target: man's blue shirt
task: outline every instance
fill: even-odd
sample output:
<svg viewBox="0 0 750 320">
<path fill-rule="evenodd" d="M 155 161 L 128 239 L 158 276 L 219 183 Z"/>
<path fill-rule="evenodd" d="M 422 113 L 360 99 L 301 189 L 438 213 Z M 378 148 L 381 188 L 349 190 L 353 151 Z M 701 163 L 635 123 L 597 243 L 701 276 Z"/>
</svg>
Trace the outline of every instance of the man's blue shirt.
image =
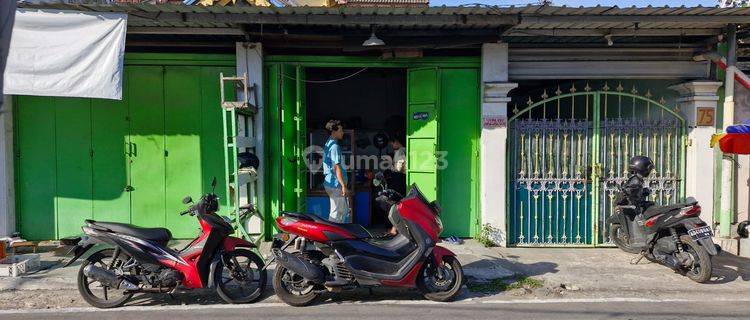
<svg viewBox="0 0 750 320">
<path fill-rule="evenodd" d="M 324 182 L 324 187 L 329 188 L 340 188 L 341 186 L 336 176 L 333 166 L 337 164 L 341 166 L 344 183 L 348 182 L 346 172 L 343 172 L 344 168 L 343 157 L 341 149 L 336 140 L 329 138 L 326 142 L 324 148 L 323 171 L 325 177 Z"/>
</svg>

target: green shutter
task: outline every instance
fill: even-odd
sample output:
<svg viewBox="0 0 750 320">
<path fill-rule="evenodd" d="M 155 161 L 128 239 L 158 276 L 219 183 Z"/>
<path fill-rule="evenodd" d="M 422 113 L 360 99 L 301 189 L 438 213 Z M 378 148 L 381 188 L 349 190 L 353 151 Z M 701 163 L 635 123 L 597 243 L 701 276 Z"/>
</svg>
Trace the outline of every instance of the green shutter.
<svg viewBox="0 0 750 320">
<path fill-rule="evenodd" d="M 131 173 L 131 222 L 136 225 L 146 227 L 166 227 L 165 210 L 165 187 L 164 126 L 165 122 L 164 105 L 163 68 L 158 66 L 134 66 L 129 69 L 129 80 L 132 85 L 129 90 L 130 122 L 130 140 L 132 147 L 132 152 L 130 157 Z"/>
<path fill-rule="evenodd" d="M 416 184 L 429 200 L 434 200 L 437 196 L 437 161 L 439 93 L 439 70 L 435 68 L 415 68 L 408 70 L 407 83 L 407 162 L 407 181 L 409 185 Z"/>
</svg>

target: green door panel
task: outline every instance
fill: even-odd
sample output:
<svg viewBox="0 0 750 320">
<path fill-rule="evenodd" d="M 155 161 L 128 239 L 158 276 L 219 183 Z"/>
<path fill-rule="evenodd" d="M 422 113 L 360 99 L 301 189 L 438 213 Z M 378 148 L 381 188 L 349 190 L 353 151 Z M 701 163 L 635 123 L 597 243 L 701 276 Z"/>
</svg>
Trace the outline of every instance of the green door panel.
<svg viewBox="0 0 750 320">
<path fill-rule="evenodd" d="M 445 228 L 444 235 L 453 235 L 463 237 L 468 237 L 473 235 L 478 224 L 478 215 L 479 183 L 478 178 L 479 118 L 479 69 L 441 69 L 440 131 L 440 149 L 444 156 L 441 160 L 448 166 L 439 171 L 440 191 L 438 198 L 443 210 L 442 217 Z"/>
<path fill-rule="evenodd" d="M 130 139 L 132 150 L 130 158 L 131 174 L 131 223 L 146 227 L 165 227 L 165 173 L 164 124 L 165 118 L 164 111 L 163 78 L 162 67 L 140 66 L 134 66 L 128 69 L 128 74 L 130 86 L 128 93 L 130 121 Z"/>
<path fill-rule="evenodd" d="M 299 170 L 297 164 L 297 155 L 296 151 L 297 137 L 297 122 L 295 119 L 298 98 L 296 78 L 297 76 L 297 67 L 290 65 L 283 65 L 281 71 L 283 74 L 281 78 L 281 143 L 282 181 L 282 210 L 297 210 L 297 187 Z"/>
<path fill-rule="evenodd" d="M 24 238 L 32 240 L 55 239 L 57 235 L 55 210 L 56 176 L 55 108 L 52 103 L 52 98 L 46 97 L 18 96 L 16 102 L 18 155 L 16 167 L 18 171 L 17 194 L 17 203 L 19 231 Z"/>
<path fill-rule="evenodd" d="M 281 140 L 281 101 L 281 65 L 274 65 L 267 68 L 266 74 L 265 99 L 265 119 L 266 123 L 264 135 L 266 142 L 266 148 L 265 159 L 261 159 L 265 165 L 265 181 L 266 207 L 268 212 L 266 216 L 266 221 L 273 221 L 279 214 L 281 210 Z M 266 234 L 273 234 L 272 228 L 276 224 L 272 223 L 266 223 Z"/>
<path fill-rule="evenodd" d="M 130 193 L 125 190 L 129 184 L 129 162 L 128 155 L 130 151 L 129 138 L 128 105 L 128 93 L 129 85 L 127 75 L 123 80 L 123 100 L 91 99 L 92 148 L 93 152 L 92 165 L 93 219 L 97 220 L 126 223 L 130 223 Z M 128 74 L 129 67 L 126 67 L 126 74 Z"/>
<path fill-rule="evenodd" d="M 307 178 L 309 173 L 305 164 L 305 150 L 308 146 L 307 137 L 306 102 L 306 96 L 305 69 L 299 66 L 296 69 L 296 88 L 297 96 L 295 114 L 296 146 L 295 146 L 297 170 L 296 193 L 295 195 L 297 199 L 296 210 L 303 212 L 307 212 L 307 199 L 306 195 L 308 180 Z"/>
<path fill-rule="evenodd" d="M 439 70 L 435 68 L 417 68 L 408 70 L 407 82 L 407 181 L 409 185 L 416 184 L 428 199 L 437 199 L 437 163 L 439 92 Z"/>
<path fill-rule="evenodd" d="M 84 220 L 92 218 L 92 173 L 91 148 L 91 104 L 90 99 L 76 98 L 61 98 L 54 99 L 56 120 L 56 138 L 57 142 L 56 155 L 57 176 L 56 183 L 58 238 L 81 234 L 81 227 Z"/>
<path fill-rule="evenodd" d="M 201 84 L 198 80 L 201 76 L 201 68 L 188 66 L 169 66 L 165 68 L 164 79 L 164 110 L 165 179 L 166 225 L 170 230 L 175 238 L 188 238 L 196 236 L 198 226 L 194 220 L 178 214 L 186 208 L 182 201 L 185 196 L 189 195 L 196 199 L 202 194 L 201 177 L 202 157 L 201 150 Z"/>
</svg>

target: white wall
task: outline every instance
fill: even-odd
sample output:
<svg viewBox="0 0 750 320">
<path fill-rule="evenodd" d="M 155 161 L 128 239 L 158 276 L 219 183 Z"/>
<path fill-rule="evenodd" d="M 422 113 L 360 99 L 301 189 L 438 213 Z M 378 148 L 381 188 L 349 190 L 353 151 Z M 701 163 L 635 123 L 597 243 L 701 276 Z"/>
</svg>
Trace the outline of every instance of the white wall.
<svg viewBox="0 0 750 320">
<path fill-rule="evenodd" d="M 506 210 L 506 169 L 507 125 L 507 105 L 510 100 L 507 93 L 518 85 L 514 83 L 508 83 L 508 45 L 500 43 L 487 43 L 482 46 L 482 98 L 481 107 L 482 125 L 480 142 L 481 156 L 481 215 L 482 225 L 489 225 L 497 231 L 490 234 L 496 244 L 505 246 L 507 241 Z M 494 124 L 489 124 L 490 120 Z"/>
<path fill-rule="evenodd" d="M 7 236 L 15 231 L 15 206 L 13 162 L 13 143 L 12 108 L 11 104 L 12 100 L 10 96 L 6 96 L 4 100 L 5 104 L 0 109 L 0 237 Z"/>
<path fill-rule="evenodd" d="M 713 188 L 714 180 L 718 177 L 714 177 L 714 150 L 710 146 L 711 135 L 715 133 L 714 126 L 697 126 L 697 108 L 712 108 L 716 110 L 719 98 L 716 91 L 723 83 L 711 81 L 692 81 L 669 87 L 679 93 L 678 102 L 682 113 L 686 120 L 689 141 L 686 153 L 686 196 L 691 196 L 698 200 L 703 210 L 701 217 L 710 225 L 714 226 L 713 215 Z"/>
</svg>

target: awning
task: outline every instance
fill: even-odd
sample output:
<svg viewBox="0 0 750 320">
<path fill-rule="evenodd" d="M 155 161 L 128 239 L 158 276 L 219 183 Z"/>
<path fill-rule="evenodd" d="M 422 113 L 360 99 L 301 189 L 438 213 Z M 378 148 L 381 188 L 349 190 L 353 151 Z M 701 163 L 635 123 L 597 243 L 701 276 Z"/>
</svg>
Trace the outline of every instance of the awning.
<svg viewBox="0 0 750 320">
<path fill-rule="evenodd" d="M 17 9 L 5 74 L 4 94 L 122 99 L 122 76 L 127 18 L 127 13 L 84 12 L 57 10 Z"/>
</svg>

